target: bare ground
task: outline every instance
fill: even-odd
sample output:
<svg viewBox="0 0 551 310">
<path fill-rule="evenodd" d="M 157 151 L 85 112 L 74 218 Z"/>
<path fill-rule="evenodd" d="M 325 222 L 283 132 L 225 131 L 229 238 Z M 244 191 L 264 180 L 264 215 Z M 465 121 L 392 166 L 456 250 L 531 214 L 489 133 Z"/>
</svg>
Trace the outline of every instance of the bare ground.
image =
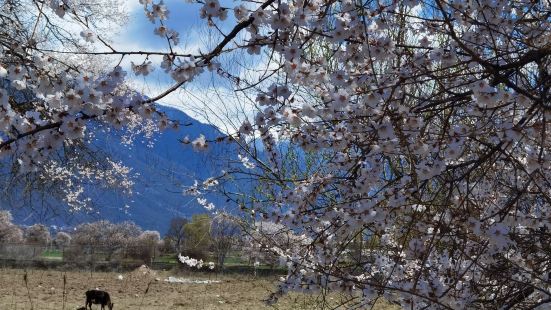
<svg viewBox="0 0 551 310">
<path fill-rule="evenodd" d="M 275 305 L 270 307 L 263 302 L 274 289 L 275 280 L 271 278 L 256 278 L 244 275 L 220 276 L 213 274 L 203 274 L 193 273 L 185 275 L 179 275 L 169 272 L 150 273 L 136 272 L 127 273 L 87 272 L 66 272 L 46 270 L 0 269 L 0 309 L 36 309 L 74 310 L 84 305 L 84 292 L 89 289 L 98 288 L 109 292 L 115 305 L 114 310 L 131 309 L 155 310 L 176 309 L 230 309 L 234 310 L 247 309 L 320 309 L 319 297 L 300 294 L 292 294 L 283 298 Z M 205 280 L 219 280 L 221 283 L 195 284 L 170 283 L 163 281 L 169 276 L 174 276 Z M 336 295 L 325 299 L 334 307 L 339 304 L 342 297 Z M 375 309 L 380 310 L 396 309 L 380 303 Z M 65 307 L 63 302 L 64 290 L 64 275 L 66 279 L 65 288 Z M 123 276 L 122 280 L 118 279 L 119 274 Z M 25 283 L 25 274 L 28 275 Z M 98 305 L 93 309 L 99 309 Z"/>
</svg>

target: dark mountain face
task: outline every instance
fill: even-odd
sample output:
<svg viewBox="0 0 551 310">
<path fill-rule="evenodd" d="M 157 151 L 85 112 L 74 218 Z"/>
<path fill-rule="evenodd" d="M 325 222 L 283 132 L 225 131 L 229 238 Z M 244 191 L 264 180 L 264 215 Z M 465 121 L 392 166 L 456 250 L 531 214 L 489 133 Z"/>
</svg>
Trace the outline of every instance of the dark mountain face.
<svg viewBox="0 0 551 310">
<path fill-rule="evenodd" d="M 177 129 L 168 129 L 155 133 L 150 140 L 140 136 L 136 137 L 133 144 L 127 145 L 121 143 L 122 132 L 110 131 L 97 124 L 90 124 L 87 129 L 92 131 L 94 138 L 89 141 L 89 147 L 100 151 L 102 156 L 106 156 L 115 161 L 120 161 L 126 166 L 130 168 L 135 176 L 132 195 L 126 195 L 116 190 L 91 185 L 86 188 L 86 194 L 93 202 L 94 211 L 69 214 L 64 210 L 68 209 L 64 202 L 43 196 L 41 201 L 29 201 L 25 202 L 13 197 L 4 203 L 14 214 L 15 219 L 22 224 L 28 225 L 37 222 L 60 226 L 72 226 L 82 222 L 104 219 L 116 222 L 127 220 L 133 221 L 145 229 L 159 230 L 163 234 L 168 228 L 170 219 L 176 216 L 190 216 L 194 214 L 208 212 L 205 208 L 198 204 L 194 197 L 184 195 L 183 191 L 186 186 L 193 185 L 195 180 L 203 180 L 211 176 L 218 175 L 229 160 L 235 160 L 236 156 L 231 145 L 224 143 L 210 143 L 207 151 L 199 152 L 194 151 L 191 146 L 182 144 L 178 141 L 186 136 L 192 140 L 202 134 L 208 139 L 214 139 L 223 135 L 216 127 L 200 123 L 180 110 L 159 105 L 160 110 L 166 113 L 171 120 L 178 120 L 182 124 L 191 124 Z M 205 196 L 216 205 L 231 209 L 219 195 L 210 195 Z M 46 215 L 44 208 L 55 211 Z M 33 208 L 26 208 L 31 203 Z"/>
<path fill-rule="evenodd" d="M 178 141 L 187 136 L 192 140 L 202 134 L 208 139 L 214 139 L 223 135 L 218 129 L 212 126 L 200 123 L 179 110 L 167 107 L 159 107 L 171 120 L 177 120 L 186 125 L 176 130 L 168 129 L 154 135 L 151 146 L 147 140 L 138 138 L 133 145 L 128 146 L 120 144 L 120 136 L 116 133 L 102 136 L 98 135 L 92 144 L 132 169 L 136 176 L 133 194 L 129 197 L 114 192 L 108 193 L 101 193 L 96 199 L 96 203 L 104 209 L 100 216 L 116 221 L 125 220 L 132 220 L 145 229 L 155 229 L 163 232 L 167 230 L 171 218 L 175 216 L 185 216 L 208 211 L 197 203 L 194 197 L 183 195 L 183 189 L 187 186 L 193 185 L 196 180 L 203 180 L 214 175 L 218 175 L 223 168 L 224 163 L 232 153 L 230 145 L 223 143 L 210 143 L 207 151 L 195 152 L 190 145 L 184 145 Z M 208 199 L 217 204 L 223 203 L 222 198 L 211 195 Z"/>
</svg>

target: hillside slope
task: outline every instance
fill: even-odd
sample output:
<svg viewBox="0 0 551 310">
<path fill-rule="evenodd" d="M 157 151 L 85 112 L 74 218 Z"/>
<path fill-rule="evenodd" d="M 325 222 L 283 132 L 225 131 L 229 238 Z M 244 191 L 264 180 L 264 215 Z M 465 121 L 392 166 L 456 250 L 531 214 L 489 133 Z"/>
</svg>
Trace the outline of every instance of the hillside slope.
<svg viewBox="0 0 551 310">
<path fill-rule="evenodd" d="M 135 178 L 135 184 L 132 195 L 125 195 L 115 190 L 89 185 L 86 189 L 86 195 L 92 199 L 94 206 L 94 212 L 71 214 L 64 212 L 67 208 L 64 202 L 42 197 L 42 201 L 25 201 L 19 197 L 12 197 L 8 200 L 2 199 L 2 208 L 12 210 L 16 221 L 24 225 L 29 225 L 37 222 L 64 227 L 77 225 L 82 222 L 105 219 L 117 222 L 128 220 L 134 221 L 145 229 L 153 229 L 165 233 L 173 216 L 189 216 L 207 211 L 192 197 L 183 195 L 183 188 L 188 185 L 192 185 L 196 179 L 205 179 L 210 176 L 217 175 L 235 152 L 231 151 L 232 146 L 225 143 L 211 143 L 208 150 L 203 152 L 195 152 L 190 145 L 185 145 L 177 141 L 188 135 L 191 140 L 202 134 L 208 139 L 214 139 L 223 135 L 216 127 L 201 123 L 179 110 L 159 105 L 159 109 L 167 114 L 171 120 L 178 120 L 183 124 L 192 124 L 188 126 L 183 126 L 176 130 L 170 129 L 155 133 L 151 141 L 139 135 L 132 145 L 121 144 L 121 132 L 108 131 L 100 126 L 89 125 L 88 130 L 92 131 L 94 137 L 89 143 L 91 148 L 100 150 L 102 154 L 131 168 Z M 224 200 L 211 194 L 209 199 L 219 206 L 224 204 Z"/>
</svg>

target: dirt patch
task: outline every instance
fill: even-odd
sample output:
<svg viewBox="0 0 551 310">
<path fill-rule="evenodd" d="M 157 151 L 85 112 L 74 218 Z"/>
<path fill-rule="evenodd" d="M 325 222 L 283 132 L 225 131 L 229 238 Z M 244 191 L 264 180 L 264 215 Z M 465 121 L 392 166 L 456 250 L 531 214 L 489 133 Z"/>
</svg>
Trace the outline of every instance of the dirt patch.
<svg viewBox="0 0 551 310">
<path fill-rule="evenodd" d="M 84 305 L 85 300 L 84 292 L 89 289 L 98 288 L 109 292 L 115 305 L 114 310 L 133 309 L 151 310 L 184 309 L 274 309 L 263 302 L 274 289 L 274 281 L 270 278 L 256 278 L 238 275 L 226 276 L 218 276 L 212 273 L 198 274 L 175 275 L 169 272 L 157 272 L 144 268 L 138 269 L 128 273 L 86 272 L 65 272 L 46 270 L 30 270 L 26 272 L 20 269 L 0 269 L 0 309 L 31 309 L 31 302 L 36 310 L 74 310 Z M 292 294 L 281 299 L 275 309 L 320 309 L 315 297 L 298 294 Z M 172 276 L 188 279 L 190 283 L 172 283 L 163 280 Z M 65 308 L 63 306 L 64 276 L 65 280 Z M 339 296 L 331 297 L 337 304 Z M 199 282 L 210 279 L 211 283 Z M 27 272 L 27 282 L 23 281 Z M 214 284 L 212 280 L 221 281 Z M 375 307 L 380 310 L 385 308 Z"/>
<path fill-rule="evenodd" d="M 158 273 L 154 270 L 150 269 L 147 265 L 141 265 L 141 266 L 129 273 L 128 273 L 126 277 L 122 276 L 123 279 L 127 278 L 125 279 L 135 282 L 148 282 L 157 279 L 158 281 Z M 121 274 L 116 278 L 120 279 Z"/>
</svg>

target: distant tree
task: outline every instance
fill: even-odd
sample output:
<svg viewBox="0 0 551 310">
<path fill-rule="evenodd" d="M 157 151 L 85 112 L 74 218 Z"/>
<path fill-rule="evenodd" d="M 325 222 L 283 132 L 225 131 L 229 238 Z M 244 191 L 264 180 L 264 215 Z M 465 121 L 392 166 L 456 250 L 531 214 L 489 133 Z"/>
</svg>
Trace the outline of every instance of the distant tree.
<svg viewBox="0 0 551 310">
<path fill-rule="evenodd" d="M 4 244 L 7 243 L 21 243 L 24 241 L 22 229 L 13 223 L 12 224 L 13 217 L 9 211 L 0 211 L 0 243 Z"/>
<path fill-rule="evenodd" d="M 150 263 L 154 257 L 156 252 L 159 247 L 161 242 L 160 233 L 157 231 L 148 231 L 143 232 L 134 240 L 133 245 L 129 250 L 131 257 L 141 259 L 145 263 Z"/>
<path fill-rule="evenodd" d="M 138 238 L 142 243 L 150 245 L 158 245 L 161 239 L 160 237 L 160 233 L 157 231 L 145 230 L 147 231 L 142 232 Z"/>
<path fill-rule="evenodd" d="M 241 228 L 228 214 L 220 214 L 213 218 L 211 222 L 210 232 L 211 242 L 211 248 L 217 262 L 217 266 L 221 269 L 223 269 L 227 255 L 238 245 L 241 239 Z"/>
<path fill-rule="evenodd" d="M 132 243 L 133 239 L 138 238 L 142 234 L 143 230 L 138 225 L 131 221 L 126 221 L 117 224 L 113 224 L 113 225 L 107 236 L 108 244 L 112 247 L 123 247 L 128 245 Z"/>
<path fill-rule="evenodd" d="M 73 234 L 73 243 L 75 244 L 108 247 L 122 247 L 127 245 L 133 238 L 137 238 L 142 232 L 142 229 L 133 222 L 128 221 L 117 224 L 104 220 L 95 222 L 82 224 L 76 227 L 75 231 Z"/>
<path fill-rule="evenodd" d="M 204 259 L 207 257 L 209 248 L 210 248 L 212 241 L 210 233 L 211 219 L 208 214 L 200 214 L 196 215 L 193 215 L 191 222 L 187 223 L 184 227 L 184 232 L 186 236 L 185 243 L 183 250 L 184 254 L 191 257 L 198 259 Z"/>
<path fill-rule="evenodd" d="M 73 243 L 80 245 L 96 245 L 105 244 L 107 237 L 112 229 L 113 225 L 110 221 L 98 221 L 97 222 L 87 223 L 81 224 L 76 227 L 73 234 Z"/>
<path fill-rule="evenodd" d="M 165 235 L 162 239 L 159 245 L 159 250 L 161 253 L 168 254 L 172 255 L 175 254 L 176 248 L 176 246 L 172 239 L 169 238 Z"/>
<path fill-rule="evenodd" d="M 54 242 L 56 246 L 60 247 L 64 247 L 70 245 L 72 239 L 71 235 L 65 232 L 58 232 L 55 237 Z"/>
<path fill-rule="evenodd" d="M 165 242 L 167 242 L 173 246 L 173 250 L 177 252 L 181 251 L 185 237 L 186 239 L 185 228 L 184 230 L 185 225 L 189 223 L 189 219 L 182 217 L 175 217 L 171 219 L 169 228 L 165 236 Z"/>
<path fill-rule="evenodd" d="M 142 229 L 133 222 L 128 221 L 116 224 L 104 220 L 91 223 L 85 223 L 77 226 L 73 235 L 72 244 L 76 246 L 75 251 L 80 253 L 74 253 L 76 256 L 85 254 L 89 251 L 100 251 L 104 253 L 108 261 L 112 259 L 113 254 L 124 251 L 124 249 L 133 244 L 138 236 L 142 233 Z"/>
<path fill-rule="evenodd" d="M 45 225 L 41 224 L 35 224 L 25 229 L 25 234 L 26 242 L 30 244 L 41 245 L 46 245 L 51 242 L 51 237 L 49 229 Z"/>
</svg>

